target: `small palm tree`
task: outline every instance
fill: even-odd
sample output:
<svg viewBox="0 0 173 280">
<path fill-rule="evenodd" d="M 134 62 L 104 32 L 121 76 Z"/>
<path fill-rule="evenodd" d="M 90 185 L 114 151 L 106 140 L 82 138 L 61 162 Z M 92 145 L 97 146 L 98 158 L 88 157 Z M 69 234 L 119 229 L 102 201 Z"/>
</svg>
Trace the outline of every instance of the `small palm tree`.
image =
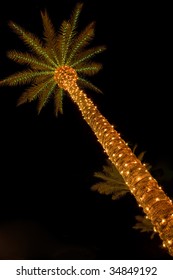
<svg viewBox="0 0 173 280">
<path fill-rule="evenodd" d="M 46 12 L 42 13 L 45 40 L 43 44 L 39 39 L 16 24 L 11 22 L 10 26 L 31 49 L 31 54 L 12 51 L 8 53 L 9 57 L 17 62 L 27 65 L 28 69 L 13 75 L 1 81 L 0 84 L 12 86 L 31 83 L 31 85 L 22 95 L 19 99 L 18 105 L 38 98 L 38 113 L 46 103 L 51 95 L 54 95 L 56 115 L 62 111 L 62 103 L 63 91 L 66 91 L 74 102 L 78 105 L 83 117 L 93 131 L 111 161 L 122 176 L 125 182 L 148 217 L 163 241 L 163 245 L 168 249 L 169 253 L 173 256 L 173 206 L 172 202 L 148 171 L 145 165 L 139 160 L 114 128 L 100 112 L 91 100 L 83 91 L 83 86 L 87 86 L 99 90 L 82 76 L 96 74 L 102 65 L 92 62 L 93 57 L 105 50 L 105 46 L 87 49 L 88 44 L 90 43 L 94 35 L 94 23 L 89 24 L 82 32 L 78 34 L 76 29 L 79 15 L 83 5 L 79 3 L 74 10 L 69 20 L 62 23 L 60 30 L 57 36 L 49 17 Z"/>
</svg>

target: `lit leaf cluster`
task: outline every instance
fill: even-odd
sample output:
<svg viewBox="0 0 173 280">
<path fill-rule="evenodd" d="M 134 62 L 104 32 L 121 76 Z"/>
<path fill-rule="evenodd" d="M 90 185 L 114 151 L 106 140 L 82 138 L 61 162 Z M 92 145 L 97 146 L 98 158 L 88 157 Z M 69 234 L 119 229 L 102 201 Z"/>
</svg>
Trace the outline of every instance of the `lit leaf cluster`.
<svg viewBox="0 0 173 280">
<path fill-rule="evenodd" d="M 94 22 L 89 24 L 82 31 L 78 33 L 77 30 L 78 19 L 84 4 L 78 2 L 69 20 L 63 20 L 58 33 L 56 31 L 48 15 L 47 11 L 41 12 L 41 16 L 44 30 L 43 35 L 43 41 L 14 22 L 9 23 L 10 28 L 18 35 L 29 49 L 31 52 L 23 52 L 12 50 L 7 53 L 8 57 L 17 63 L 26 65 L 26 69 L 12 75 L 0 81 L 0 85 L 16 86 L 19 85 L 29 85 L 18 100 L 18 105 L 38 99 L 38 105 L 37 109 L 39 113 L 50 97 L 54 97 L 55 111 L 56 115 L 63 112 L 62 104 L 63 105 L 62 99 L 63 101 L 64 90 L 58 86 L 54 78 L 55 70 L 62 66 L 67 65 L 75 69 L 78 75 L 78 85 L 81 87 L 87 87 L 98 92 L 102 92 L 99 89 L 86 79 L 86 76 L 90 76 L 95 74 L 103 67 L 98 63 L 92 61 L 93 57 L 105 50 L 105 46 L 101 46 L 90 48 L 88 46 L 94 37 L 95 26 Z"/>
</svg>

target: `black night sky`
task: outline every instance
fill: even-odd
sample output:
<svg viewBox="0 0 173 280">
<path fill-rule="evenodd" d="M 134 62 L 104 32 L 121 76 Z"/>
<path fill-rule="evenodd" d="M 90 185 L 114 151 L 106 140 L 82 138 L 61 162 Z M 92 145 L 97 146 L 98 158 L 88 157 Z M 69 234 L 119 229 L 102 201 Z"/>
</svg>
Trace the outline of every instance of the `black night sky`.
<svg viewBox="0 0 173 280">
<path fill-rule="evenodd" d="M 77 107 L 73 104 L 67 95 L 64 99 L 64 114 L 57 119 L 53 113 L 53 103 L 49 102 L 38 117 L 35 102 L 17 107 L 16 102 L 23 90 L 23 87 L 11 88 L 0 88 L 0 176 L 1 180 L 0 217 L 0 259 L 136 259 L 173 259 L 160 246 L 160 239 L 156 237 L 151 241 L 149 234 L 139 232 L 133 229 L 135 222 L 135 216 L 142 214 L 142 210 L 137 206 L 134 197 L 129 195 L 117 201 L 112 201 L 111 198 L 91 191 L 91 187 L 96 180 L 93 175 L 95 171 L 100 171 L 107 158 L 89 127 L 81 117 Z M 103 70 L 91 80 L 103 91 L 104 95 L 88 92 L 101 112 L 116 128 L 121 134 L 122 138 L 132 146 L 138 144 L 138 152 L 146 151 L 144 160 L 152 165 L 152 172 L 169 196 L 173 197 L 172 187 L 173 183 L 172 120 L 172 33 L 171 8 L 167 3 L 153 4 L 145 2 L 133 3 L 126 1 L 117 1 L 83 0 L 84 5 L 79 22 L 79 28 L 94 20 L 96 21 L 95 45 L 106 45 L 108 50 L 97 56 L 98 61 L 103 63 Z M 77 1 L 73 0 L 47 0 L 11 1 L 1 2 L 0 17 L 0 80 L 14 72 L 19 70 L 19 66 L 6 58 L 6 51 L 11 49 L 26 50 L 22 42 L 8 27 L 8 21 L 12 20 L 40 37 L 42 36 L 42 26 L 40 12 L 46 8 L 57 30 L 63 20 L 69 17 Z"/>
</svg>

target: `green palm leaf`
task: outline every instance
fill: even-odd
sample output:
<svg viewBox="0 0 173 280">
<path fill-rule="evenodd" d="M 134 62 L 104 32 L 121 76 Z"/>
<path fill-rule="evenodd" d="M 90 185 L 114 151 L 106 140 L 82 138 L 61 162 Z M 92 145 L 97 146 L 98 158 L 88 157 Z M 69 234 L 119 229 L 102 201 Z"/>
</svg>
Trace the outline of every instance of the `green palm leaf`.
<svg viewBox="0 0 173 280">
<path fill-rule="evenodd" d="M 128 187 L 124 181 L 122 177 L 113 164 L 108 160 L 107 160 L 105 165 L 103 165 L 103 167 L 102 172 L 96 172 L 94 173 L 94 177 L 98 178 L 100 181 L 92 186 L 90 190 L 97 191 L 101 194 L 112 195 L 112 198 L 113 200 L 118 199 L 130 192 Z"/>
<path fill-rule="evenodd" d="M 39 94 L 38 99 L 38 103 L 37 110 L 38 108 L 38 113 L 40 113 L 41 109 L 45 106 L 48 101 L 48 100 L 50 97 L 56 86 L 55 82 L 54 81 L 53 79 L 51 83 L 50 81 L 46 86 L 44 90 Z"/>
<path fill-rule="evenodd" d="M 98 63 L 94 63 L 90 62 L 92 63 L 88 66 L 85 66 L 85 64 L 82 68 L 82 65 L 80 68 L 76 68 L 77 73 L 79 74 L 79 73 L 90 76 L 95 74 L 101 70 L 102 68 L 102 64 Z"/>
<path fill-rule="evenodd" d="M 59 113 L 62 114 L 63 112 L 63 102 L 62 104 L 63 96 L 63 90 L 61 88 L 57 87 L 56 86 L 54 93 L 54 104 L 55 110 L 55 114 L 57 117 Z"/>
<path fill-rule="evenodd" d="M 98 47 L 92 48 L 86 51 L 83 51 L 77 55 L 77 59 L 71 62 L 71 67 L 77 68 L 76 67 L 76 65 L 80 65 L 79 66 L 82 64 L 83 66 L 83 62 L 86 62 L 87 66 L 88 65 L 87 61 L 90 61 L 92 57 L 93 58 L 96 55 L 106 50 L 106 47 L 105 46 L 102 46 Z"/>
<path fill-rule="evenodd" d="M 134 229 L 139 230 L 142 232 L 145 232 L 150 233 L 150 238 L 153 239 L 156 233 L 153 228 L 153 226 L 150 220 L 145 217 L 147 216 L 138 215 L 136 216 L 135 217 L 137 222 L 136 223 L 133 227 Z"/>
<path fill-rule="evenodd" d="M 86 47 L 93 38 L 94 36 L 94 23 L 91 23 L 86 27 L 84 31 L 82 31 L 79 35 L 75 37 L 74 41 L 72 42 L 73 46 L 73 48 L 70 54 L 67 58 L 66 64 L 70 64 L 72 60 L 80 51 Z"/>
<path fill-rule="evenodd" d="M 42 81 L 35 79 L 35 83 L 31 86 L 25 90 L 18 100 L 17 104 L 18 106 L 24 103 L 33 101 L 38 96 L 47 89 L 47 87 L 54 83 L 53 79 L 48 80 L 46 79 L 42 79 Z"/>
<path fill-rule="evenodd" d="M 46 48 L 46 50 L 51 58 L 55 61 L 56 64 L 60 65 L 60 61 L 58 60 L 57 37 L 56 32 L 52 23 L 46 10 L 43 12 L 41 12 L 41 14 L 44 30 L 44 34 L 43 32 L 45 44 Z"/>
<path fill-rule="evenodd" d="M 77 81 L 77 83 L 79 86 L 80 87 L 83 89 L 88 88 L 98 93 L 102 93 L 102 92 L 99 88 L 94 85 L 89 81 L 85 78 L 79 77 Z"/>
<path fill-rule="evenodd" d="M 48 70 L 48 69 L 53 71 L 54 69 L 54 67 L 48 64 L 41 62 L 40 59 L 37 58 L 31 54 L 27 53 L 17 52 L 19 51 L 12 50 L 7 53 L 8 58 L 9 58 L 16 62 L 20 64 L 25 64 L 30 66 L 31 68 L 39 70 Z"/>
<path fill-rule="evenodd" d="M 27 31 L 26 31 L 21 27 L 15 23 L 11 22 L 10 21 L 9 25 L 14 32 L 19 35 L 19 37 L 23 40 L 25 44 L 29 46 L 34 53 L 40 56 L 50 63 L 52 65 L 56 66 L 56 65 L 45 50 L 40 40 L 35 36 L 31 33 Z"/>
<path fill-rule="evenodd" d="M 1 85 L 5 85 L 14 86 L 27 84 L 31 82 L 32 80 L 38 76 L 48 76 L 52 75 L 52 72 L 50 71 L 39 71 L 26 70 L 13 74 L 7 78 L 1 81 L 0 82 Z"/>
</svg>

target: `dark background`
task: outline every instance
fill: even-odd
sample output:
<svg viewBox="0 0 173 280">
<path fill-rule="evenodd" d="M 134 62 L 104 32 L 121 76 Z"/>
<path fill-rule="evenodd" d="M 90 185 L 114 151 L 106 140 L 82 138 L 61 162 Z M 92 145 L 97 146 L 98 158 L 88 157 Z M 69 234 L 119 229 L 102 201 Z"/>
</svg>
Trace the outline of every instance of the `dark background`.
<svg viewBox="0 0 173 280">
<path fill-rule="evenodd" d="M 92 192 L 90 188 L 96 181 L 93 175 L 95 171 L 100 171 L 105 163 L 106 157 L 95 136 L 82 118 L 78 109 L 66 95 L 64 99 L 64 114 L 57 119 L 53 113 L 53 103 L 49 103 L 38 117 L 35 102 L 15 108 L 17 99 L 23 91 L 23 87 L 11 88 L 0 88 L 0 193 L 0 258 L 53 259 L 75 258 L 104 259 L 172 259 L 167 252 L 160 248 L 160 239 L 156 236 L 152 241 L 149 234 L 137 231 L 132 228 L 136 222 L 135 215 L 143 214 L 130 194 L 118 201 L 113 201 L 109 197 Z M 85 0 L 79 26 L 81 27 L 96 19 L 96 28 L 95 45 L 105 44 L 108 50 L 96 58 L 103 63 L 103 69 L 93 80 L 96 85 L 103 90 L 104 95 L 88 92 L 101 112 L 116 128 L 124 140 L 128 142 L 131 146 L 138 145 L 137 152 L 146 151 L 144 160 L 152 165 L 152 172 L 169 196 L 173 196 L 172 185 L 173 181 L 172 136 L 172 53 L 171 7 L 166 3 L 152 3 L 142 2 L 137 4 L 130 1 L 113 1 Z M 57 30 L 63 19 L 68 19 L 77 1 L 32 0 L 24 1 L 2 1 L 0 13 L 0 79 L 20 69 L 18 65 L 6 58 L 6 51 L 10 49 L 26 50 L 18 37 L 9 30 L 8 21 L 12 20 L 42 38 L 42 27 L 40 11 L 46 8 Z"/>
</svg>

